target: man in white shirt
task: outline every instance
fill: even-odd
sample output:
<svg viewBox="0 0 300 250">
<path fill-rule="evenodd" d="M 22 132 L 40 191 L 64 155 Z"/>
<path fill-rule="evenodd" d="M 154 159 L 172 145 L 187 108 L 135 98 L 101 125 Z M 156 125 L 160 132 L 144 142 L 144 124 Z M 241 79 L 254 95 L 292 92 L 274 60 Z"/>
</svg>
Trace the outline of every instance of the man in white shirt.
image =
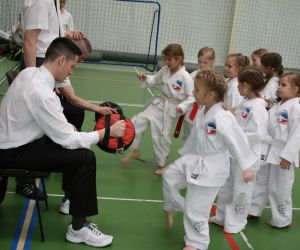
<svg viewBox="0 0 300 250">
<path fill-rule="evenodd" d="M 67 0 L 60 0 L 60 8 L 62 19 L 63 26 L 66 31 L 73 30 L 74 30 L 74 25 L 72 16 L 70 12 L 69 12 L 65 9 L 65 5 Z"/>
<path fill-rule="evenodd" d="M 75 66 L 81 54 L 80 49 L 70 40 L 66 38 L 57 38 L 50 45 L 47 51 L 44 64 L 39 68 L 31 67 L 24 70 L 19 74 L 8 90 L 2 101 L 0 111 L 0 155 L 2 166 L 8 168 L 58 172 L 62 172 L 66 180 L 70 194 L 70 213 L 72 217 L 72 223 L 68 228 L 66 235 L 67 240 L 76 243 L 84 243 L 91 246 L 100 247 L 111 244 L 113 237 L 103 234 L 92 224 L 87 221 L 86 216 L 97 215 L 96 172 L 96 161 L 94 153 L 89 149 L 91 145 L 96 143 L 104 138 L 105 129 L 87 133 L 75 131 L 73 127 L 66 119 L 59 99 L 53 90 L 56 81 L 61 82 L 68 76 L 72 75 Z M 122 137 L 125 130 L 125 121 L 119 121 L 110 127 L 110 137 Z M 46 134 L 54 143 L 45 143 L 40 139 Z"/>
<path fill-rule="evenodd" d="M 23 3 L 21 13 L 21 21 L 23 32 L 23 56 L 20 61 L 20 71 L 27 67 L 38 67 L 42 65 L 44 61 L 47 48 L 54 39 L 60 36 L 65 36 L 74 39 L 79 39 L 83 38 L 83 34 L 79 31 L 64 31 L 59 4 L 59 0 L 24 0 Z M 16 192 L 17 192 L 29 198 L 34 198 L 33 187 L 27 178 L 18 177 L 17 179 Z M 76 113 L 83 123 L 84 111 L 78 108 L 77 107 Z M 43 200 L 43 193 L 38 189 L 38 197 Z"/>
<path fill-rule="evenodd" d="M 21 70 L 26 67 L 39 66 L 43 63 L 43 59 L 45 58 L 45 53 L 48 47 L 52 41 L 56 38 L 60 36 L 65 36 L 69 38 L 75 39 L 79 39 L 83 38 L 83 33 L 77 30 L 65 31 L 63 27 L 61 14 L 60 9 L 59 0 L 24 0 L 21 13 L 21 19 L 22 27 L 24 32 L 23 37 L 23 47 L 24 61 L 21 60 L 20 65 Z"/>
</svg>

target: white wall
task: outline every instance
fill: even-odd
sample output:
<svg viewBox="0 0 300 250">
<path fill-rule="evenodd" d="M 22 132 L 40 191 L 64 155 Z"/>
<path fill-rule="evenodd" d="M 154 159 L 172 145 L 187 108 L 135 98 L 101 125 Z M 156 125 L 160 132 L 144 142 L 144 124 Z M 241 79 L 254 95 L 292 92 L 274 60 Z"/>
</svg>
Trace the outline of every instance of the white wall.
<svg viewBox="0 0 300 250">
<path fill-rule="evenodd" d="M 161 21 L 159 37 L 159 52 L 169 43 L 177 42 L 183 45 L 186 56 L 186 62 L 196 62 L 196 56 L 199 49 L 204 46 L 214 47 L 216 54 L 216 65 L 223 65 L 226 55 L 230 52 L 240 52 L 250 55 L 252 51 L 261 47 L 282 54 L 284 67 L 300 69 L 300 0 L 185 0 L 157 0 L 161 5 Z M 90 39 L 95 49 L 122 51 L 145 54 L 147 51 L 152 18 L 152 13 L 156 6 L 152 5 L 124 3 L 119 1 L 109 0 L 68 0 L 66 7 L 73 15 L 75 27 L 83 30 Z M 19 11 L 20 3 L 24 0 L 1 0 L 0 21 L 3 23 L 8 14 L 6 1 L 12 5 L 12 15 L 16 16 Z"/>
</svg>

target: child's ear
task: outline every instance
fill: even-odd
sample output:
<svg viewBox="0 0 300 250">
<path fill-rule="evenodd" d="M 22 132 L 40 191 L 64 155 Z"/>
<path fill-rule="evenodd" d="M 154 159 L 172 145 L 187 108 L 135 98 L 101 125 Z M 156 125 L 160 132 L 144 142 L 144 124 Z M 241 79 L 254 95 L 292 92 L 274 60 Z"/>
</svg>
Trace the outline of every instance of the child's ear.
<svg viewBox="0 0 300 250">
<path fill-rule="evenodd" d="M 295 86 L 294 85 L 295 95 L 298 96 L 299 96 L 299 87 Z"/>
<path fill-rule="evenodd" d="M 216 99 L 216 93 L 213 91 L 209 91 L 208 96 L 209 94 L 209 97 L 211 100 L 216 101 L 217 97 Z"/>
</svg>

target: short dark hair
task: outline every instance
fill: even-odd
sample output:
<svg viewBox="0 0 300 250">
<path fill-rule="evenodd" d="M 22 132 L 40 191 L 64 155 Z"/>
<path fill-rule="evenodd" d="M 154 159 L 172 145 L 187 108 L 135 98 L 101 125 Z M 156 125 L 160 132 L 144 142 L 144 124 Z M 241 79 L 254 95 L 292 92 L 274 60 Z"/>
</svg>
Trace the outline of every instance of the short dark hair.
<svg viewBox="0 0 300 250">
<path fill-rule="evenodd" d="M 79 47 L 69 39 L 64 37 L 59 37 L 52 41 L 46 52 L 45 59 L 46 63 L 48 61 L 53 61 L 57 58 L 62 55 L 65 55 L 67 59 L 67 60 L 74 59 L 76 55 L 81 57 L 82 53 Z"/>
</svg>

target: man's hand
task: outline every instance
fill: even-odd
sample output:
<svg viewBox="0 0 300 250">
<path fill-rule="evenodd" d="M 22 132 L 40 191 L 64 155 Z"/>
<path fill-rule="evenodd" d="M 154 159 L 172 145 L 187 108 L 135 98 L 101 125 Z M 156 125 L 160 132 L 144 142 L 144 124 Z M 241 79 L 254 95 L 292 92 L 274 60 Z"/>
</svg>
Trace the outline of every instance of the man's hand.
<svg viewBox="0 0 300 250">
<path fill-rule="evenodd" d="M 65 36 L 70 39 L 76 40 L 80 40 L 80 39 L 84 38 L 84 33 L 78 30 L 73 30 L 69 31 L 65 31 Z"/>
<path fill-rule="evenodd" d="M 113 137 L 123 137 L 124 135 L 125 130 L 126 126 L 125 122 L 124 120 L 120 120 L 113 124 L 110 128 L 110 136 Z"/>
<path fill-rule="evenodd" d="M 106 115 L 110 114 L 117 113 L 117 110 L 115 108 L 107 107 L 101 107 L 99 105 L 96 111 L 98 113 L 102 115 Z"/>
</svg>

